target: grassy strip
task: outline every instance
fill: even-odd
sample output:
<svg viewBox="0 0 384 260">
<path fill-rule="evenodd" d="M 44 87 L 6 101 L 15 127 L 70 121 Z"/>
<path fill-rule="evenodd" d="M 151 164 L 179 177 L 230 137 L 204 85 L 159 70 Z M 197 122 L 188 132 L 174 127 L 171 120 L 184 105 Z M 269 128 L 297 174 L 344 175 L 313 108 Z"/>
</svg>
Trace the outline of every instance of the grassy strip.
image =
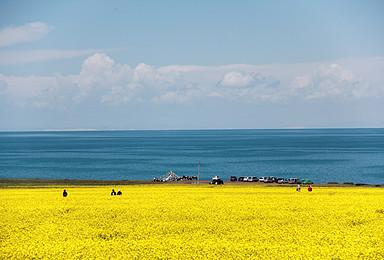
<svg viewBox="0 0 384 260">
<path fill-rule="evenodd" d="M 15 188 L 19 187 L 26 188 L 32 188 L 39 187 L 37 188 L 50 187 L 77 186 L 100 186 L 123 185 L 135 185 L 148 184 L 152 184 L 155 182 L 148 180 L 90 180 L 68 179 L 0 179 L 0 188 Z"/>
</svg>

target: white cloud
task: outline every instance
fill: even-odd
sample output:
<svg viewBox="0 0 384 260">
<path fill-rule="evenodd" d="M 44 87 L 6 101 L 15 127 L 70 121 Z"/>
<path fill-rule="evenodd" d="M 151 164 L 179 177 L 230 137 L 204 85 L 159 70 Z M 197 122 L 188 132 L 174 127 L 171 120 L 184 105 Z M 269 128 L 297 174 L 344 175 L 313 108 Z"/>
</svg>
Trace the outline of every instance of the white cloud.
<svg viewBox="0 0 384 260">
<path fill-rule="evenodd" d="M 246 74 L 241 72 L 235 71 L 230 71 L 232 72 L 225 73 L 222 80 L 221 79 L 220 85 L 226 87 L 248 87 L 255 82 L 255 75 L 248 73 Z"/>
<path fill-rule="evenodd" d="M 115 63 L 115 61 L 103 53 L 96 53 L 86 59 L 83 63 L 81 72 L 77 75 L 72 75 L 61 77 L 60 80 L 64 86 L 69 85 L 74 87 L 75 95 L 71 98 L 77 102 L 81 102 L 89 96 L 98 96 L 103 103 L 111 102 L 115 103 L 118 100 L 129 100 L 121 96 L 122 92 L 118 89 L 124 90 L 124 89 L 128 90 L 127 86 L 132 78 L 133 70 L 130 66 L 126 65 L 123 66 Z M 114 95 L 118 95 L 120 97 L 114 97 Z"/>
<path fill-rule="evenodd" d="M 251 72 L 231 71 L 224 74 L 218 85 L 223 90 L 219 90 L 219 93 L 215 92 L 210 96 L 220 96 L 225 97 L 230 100 L 237 100 L 241 99 L 247 102 L 254 103 L 262 101 L 278 101 L 284 98 L 284 90 L 279 88 L 280 84 L 280 81 L 275 79 L 271 76 L 264 76 L 255 72 Z"/>
<path fill-rule="evenodd" d="M 111 104 L 112 105 L 116 105 L 116 106 L 123 103 L 130 102 L 132 99 L 132 97 L 129 90 L 123 87 L 119 86 L 112 86 L 110 89 L 106 94 L 101 97 L 101 103 Z"/>
<path fill-rule="evenodd" d="M 349 99 L 354 99 L 374 97 L 383 93 L 375 89 L 374 89 L 368 81 L 362 78 L 357 76 L 351 71 L 342 67 L 340 64 L 331 64 L 329 65 L 323 65 L 309 74 L 301 76 L 297 76 L 290 85 L 293 92 L 296 95 L 300 96 L 307 100 L 312 99 L 326 98 Z"/>
<path fill-rule="evenodd" d="M 156 77 L 156 72 L 155 68 L 146 64 L 142 63 L 141 63 L 134 69 L 133 80 L 134 81 L 138 83 L 143 83 L 143 84 L 147 83 L 151 83 L 155 81 Z"/>
<path fill-rule="evenodd" d="M 114 60 L 107 56 L 106 54 L 102 53 L 96 53 L 85 60 L 82 65 L 82 69 L 81 74 L 97 75 L 101 73 L 102 74 L 108 71 L 112 70 L 115 64 Z"/>
<path fill-rule="evenodd" d="M 374 88 L 368 79 L 364 79 L 339 64 L 321 65 L 308 74 L 308 66 L 303 65 L 301 71 L 297 64 L 293 70 L 289 65 L 270 65 L 266 66 L 240 65 L 231 65 L 214 67 L 198 66 L 185 66 L 175 65 L 157 68 L 143 63 L 133 68 L 128 65 L 118 64 L 110 57 L 104 53 L 97 53 L 84 60 L 80 73 L 72 75 L 62 75 L 58 74 L 48 77 L 9 77 L 0 74 L 0 94 L 6 97 L 6 101 L 14 105 L 56 109 L 68 109 L 78 104 L 93 106 L 103 105 L 120 106 L 130 103 L 182 103 L 209 102 L 219 99 L 229 101 L 248 103 L 269 102 L 295 102 L 299 99 L 308 102 L 318 99 L 355 99 L 377 97 L 382 97 L 384 92 L 383 85 L 384 80 L 376 79 L 380 84 L 376 84 Z M 285 72 L 288 70 L 305 73 L 288 76 L 279 76 L 279 71 Z"/>
<path fill-rule="evenodd" d="M 296 77 L 293 82 L 292 81 L 291 88 L 294 90 L 303 88 L 314 85 L 313 84 L 312 82 L 312 78 L 311 75 L 306 75 L 302 76 L 296 76 Z"/>
<path fill-rule="evenodd" d="M 42 50 L 0 50 L 0 66 L 13 65 L 18 65 L 49 60 L 62 59 L 66 59 L 90 55 L 91 54 L 100 52 L 103 50 L 96 49 L 74 50 L 40 49 Z M 54 27 L 42 22 L 36 22 L 27 24 L 24 26 L 12 27 L 8 27 L 0 31 L 0 47 L 11 45 L 23 42 L 28 42 L 38 40 L 42 38 L 51 31 Z"/>
<path fill-rule="evenodd" d="M 51 31 L 54 27 L 42 22 L 33 22 L 23 26 L 13 27 L 9 27 L 5 28 L 0 31 L 0 47 L 2 47 L 19 43 L 33 41 L 38 40 L 44 37 L 47 33 Z"/>
<path fill-rule="evenodd" d="M 3 92 L 4 94 L 7 89 L 7 82 L 4 80 L 5 76 L 1 74 L 0 75 L 0 96 Z"/>
<path fill-rule="evenodd" d="M 57 81 L 55 77 L 44 77 L 31 76 L 27 77 L 6 77 L 2 79 L 6 82 L 7 87 L 5 93 L 8 102 L 20 107 L 25 107 L 31 105 L 33 106 L 37 104 L 41 107 L 41 104 L 47 104 L 47 106 L 51 106 L 53 108 L 57 108 L 58 103 L 56 102 L 58 91 L 58 86 Z"/>
</svg>

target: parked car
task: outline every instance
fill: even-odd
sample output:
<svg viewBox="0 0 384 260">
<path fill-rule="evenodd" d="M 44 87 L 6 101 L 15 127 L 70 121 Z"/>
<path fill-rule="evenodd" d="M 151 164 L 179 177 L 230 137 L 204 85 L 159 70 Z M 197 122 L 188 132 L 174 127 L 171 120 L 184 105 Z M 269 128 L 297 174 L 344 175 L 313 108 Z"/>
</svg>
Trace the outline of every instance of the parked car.
<svg viewBox="0 0 384 260">
<path fill-rule="evenodd" d="M 288 183 L 288 180 L 283 178 L 278 178 L 277 181 L 277 183 L 281 184 L 284 183 Z"/>
<path fill-rule="evenodd" d="M 297 178 L 289 178 L 288 183 L 291 184 L 299 184 L 302 182 Z"/>
<path fill-rule="evenodd" d="M 237 181 L 237 177 L 235 176 L 231 176 L 230 179 L 230 181 Z"/>
<path fill-rule="evenodd" d="M 220 185 L 224 184 L 224 181 L 220 179 L 216 180 L 212 180 L 210 183 L 209 181 L 209 184 Z"/>
<path fill-rule="evenodd" d="M 245 182 L 247 182 L 249 177 L 244 177 L 243 180 Z"/>
<path fill-rule="evenodd" d="M 244 177 L 240 177 L 239 176 L 238 181 L 243 181 L 244 179 Z"/>
<path fill-rule="evenodd" d="M 258 180 L 257 177 L 248 177 L 247 180 L 249 182 L 253 182 Z"/>
<path fill-rule="evenodd" d="M 277 178 L 273 176 L 269 176 L 271 177 L 268 177 L 267 182 L 270 183 L 277 182 Z"/>
<path fill-rule="evenodd" d="M 224 184 L 224 181 L 219 178 L 218 176 L 215 176 L 213 177 L 211 182 L 208 183 L 210 184 L 219 185 Z"/>
<path fill-rule="evenodd" d="M 278 178 L 277 183 L 282 184 L 287 184 L 288 182 L 288 180 L 283 178 Z"/>
<path fill-rule="evenodd" d="M 315 183 L 311 181 L 307 179 L 308 180 L 302 180 L 301 183 L 304 184 L 311 184 Z"/>
<path fill-rule="evenodd" d="M 267 182 L 267 179 L 269 178 L 265 177 L 260 177 L 259 180 L 259 182 Z"/>
<path fill-rule="evenodd" d="M 252 181 L 254 182 L 258 182 L 260 180 L 256 177 L 252 177 Z"/>
</svg>

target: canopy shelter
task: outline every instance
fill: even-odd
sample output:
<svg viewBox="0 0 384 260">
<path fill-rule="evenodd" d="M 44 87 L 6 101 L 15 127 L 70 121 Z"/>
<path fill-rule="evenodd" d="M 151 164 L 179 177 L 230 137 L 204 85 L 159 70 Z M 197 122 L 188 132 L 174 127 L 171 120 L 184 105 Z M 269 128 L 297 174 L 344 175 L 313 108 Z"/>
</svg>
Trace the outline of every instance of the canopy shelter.
<svg viewBox="0 0 384 260">
<path fill-rule="evenodd" d="M 182 178 L 179 177 L 179 176 L 172 171 L 169 171 L 169 172 L 163 175 L 159 178 L 159 180 L 164 182 L 169 181 L 175 181 Z"/>
</svg>

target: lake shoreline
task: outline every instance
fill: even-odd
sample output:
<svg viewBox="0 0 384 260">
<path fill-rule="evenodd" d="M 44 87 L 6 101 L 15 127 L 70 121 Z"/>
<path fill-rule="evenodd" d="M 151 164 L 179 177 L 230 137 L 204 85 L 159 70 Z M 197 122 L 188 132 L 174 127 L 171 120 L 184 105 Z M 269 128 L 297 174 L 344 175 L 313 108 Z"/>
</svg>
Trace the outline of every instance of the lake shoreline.
<svg viewBox="0 0 384 260">
<path fill-rule="evenodd" d="M 55 186 L 59 187 L 66 186 L 110 186 L 119 185 L 123 186 L 128 185 L 148 185 L 152 184 L 159 185 L 180 184 L 189 185 L 196 185 L 198 181 L 179 181 L 159 182 L 155 182 L 152 180 L 96 180 L 74 179 L 38 179 L 16 178 L 0 178 L 0 188 L 15 188 L 20 187 L 24 188 L 33 187 L 50 187 Z M 330 182 L 326 183 L 302 184 L 302 186 L 325 187 L 378 187 L 383 189 L 384 185 L 377 185 L 358 183 L 351 183 L 347 182 L 345 183 Z M 233 182 L 229 181 L 224 181 L 224 185 L 253 185 L 281 187 L 290 187 L 297 186 L 297 184 L 281 184 L 273 183 L 251 182 L 241 182 L 237 181 Z M 202 185 L 209 185 L 210 181 L 206 180 L 201 180 L 200 183 Z"/>
</svg>

